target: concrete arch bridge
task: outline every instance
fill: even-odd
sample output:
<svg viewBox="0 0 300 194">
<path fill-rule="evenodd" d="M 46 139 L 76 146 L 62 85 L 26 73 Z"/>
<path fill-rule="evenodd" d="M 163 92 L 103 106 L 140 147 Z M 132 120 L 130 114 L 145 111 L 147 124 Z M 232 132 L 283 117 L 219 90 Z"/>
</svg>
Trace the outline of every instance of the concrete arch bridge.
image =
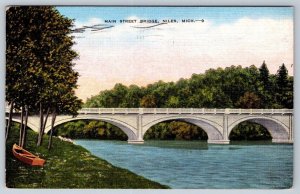
<svg viewBox="0 0 300 194">
<path fill-rule="evenodd" d="M 128 135 L 128 143 L 144 143 L 143 136 L 151 127 L 160 122 L 171 120 L 179 120 L 196 125 L 203 129 L 207 133 L 208 139 L 208 143 L 217 144 L 230 144 L 229 135 L 233 128 L 242 122 L 247 121 L 257 123 L 263 126 L 268 130 L 272 137 L 272 142 L 277 143 L 293 143 L 293 136 L 294 132 L 293 127 L 293 109 L 225 109 L 171 108 L 83 108 L 75 118 L 70 115 L 59 115 L 56 117 L 55 126 L 71 121 L 78 120 L 101 120 L 112 124 L 118 127 Z M 35 131 L 39 130 L 39 115 L 34 115 L 28 117 L 28 127 Z M 20 115 L 16 111 L 13 116 L 13 121 L 20 122 Z M 45 132 L 50 131 L 50 122 L 48 122 L 46 126 Z M 5 111 L 8 115 L 8 110 Z"/>
</svg>

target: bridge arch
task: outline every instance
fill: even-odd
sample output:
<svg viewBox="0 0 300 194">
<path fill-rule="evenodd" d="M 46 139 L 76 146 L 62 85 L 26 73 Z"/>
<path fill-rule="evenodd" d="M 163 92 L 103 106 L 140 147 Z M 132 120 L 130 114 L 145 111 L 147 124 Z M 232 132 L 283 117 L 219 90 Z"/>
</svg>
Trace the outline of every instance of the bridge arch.
<svg viewBox="0 0 300 194">
<path fill-rule="evenodd" d="M 150 122 L 144 125 L 143 128 L 142 137 L 144 137 L 145 133 L 153 126 L 159 123 L 166 121 L 175 120 L 182 121 L 193 124 L 201 128 L 206 132 L 208 137 L 208 141 L 211 140 L 223 140 L 223 136 L 221 132 L 223 127 L 214 122 L 203 118 L 198 117 L 186 116 L 171 116 L 169 117 L 164 117 Z"/>
<path fill-rule="evenodd" d="M 127 135 L 129 141 L 130 140 L 136 140 L 137 138 L 137 133 L 135 128 L 124 122 L 113 118 L 105 117 L 94 117 L 90 116 L 92 117 L 74 117 L 70 118 L 58 119 L 54 126 L 55 127 L 62 124 L 72 121 L 81 120 L 97 120 L 106 122 L 111 124 L 119 128 Z M 50 126 L 47 126 L 45 130 L 47 133 L 50 129 Z"/>
<path fill-rule="evenodd" d="M 234 127 L 235 127 L 239 124 L 245 121 L 247 121 L 259 124 L 266 128 L 270 134 L 273 142 L 288 142 L 289 138 L 289 130 L 287 126 L 281 122 L 275 119 L 270 117 L 260 116 L 247 116 L 249 117 L 245 117 L 234 122 L 230 125 L 228 127 L 228 139 L 230 135 L 230 134 Z"/>
<path fill-rule="evenodd" d="M 39 127 L 35 125 L 28 120 L 27 123 L 27 127 L 36 132 L 39 130 Z M 12 121 L 17 123 L 21 124 L 21 120 L 20 119 L 12 118 Z M 6 121 L 7 120 L 10 118 L 6 117 Z"/>
</svg>

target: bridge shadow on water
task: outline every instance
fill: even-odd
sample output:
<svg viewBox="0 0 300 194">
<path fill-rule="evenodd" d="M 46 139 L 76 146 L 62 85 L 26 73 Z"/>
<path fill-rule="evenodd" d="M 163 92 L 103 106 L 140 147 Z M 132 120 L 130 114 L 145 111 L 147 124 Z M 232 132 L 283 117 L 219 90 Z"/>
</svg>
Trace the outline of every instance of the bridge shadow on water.
<svg viewBox="0 0 300 194">
<path fill-rule="evenodd" d="M 165 149 L 173 149 L 194 150 L 207 150 L 212 149 L 227 150 L 231 150 L 244 149 L 241 147 L 248 146 L 270 146 L 274 145 L 271 140 L 267 140 L 245 141 L 247 140 L 241 141 L 231 141 L 230 144 L 208 144 L 207 141 L 203 140 L 187 141 L 189 140 L 148 140 L 143 143 L 145 144 L 133 144 L 133 146 L 150 147 L 155 147 Z"/>
<path fill-rule="evenodd" d="M 208 148 L 208 146 L 207 141 L 193 141 L 175 140 L 148 140 L 141 144 L 137 146 L 139 146 L 154 147 L 170 149 L 185 149 L 202 150 L 207 150 Z"/>
</svg>

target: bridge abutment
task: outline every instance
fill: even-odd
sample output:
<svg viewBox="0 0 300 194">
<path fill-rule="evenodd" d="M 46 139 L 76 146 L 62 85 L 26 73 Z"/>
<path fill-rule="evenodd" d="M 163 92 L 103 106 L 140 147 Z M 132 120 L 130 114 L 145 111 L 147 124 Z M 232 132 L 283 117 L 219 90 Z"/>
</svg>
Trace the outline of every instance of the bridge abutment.
<svg viewBox="0 0 300 194">
<path fill-rule="evenodd" d="M 272 142 L 272 143 L 285 144 L 292 144 L 293 142 L 293 140 L 287 139 L 274 139 L 273 137 Z"/>
</svg>

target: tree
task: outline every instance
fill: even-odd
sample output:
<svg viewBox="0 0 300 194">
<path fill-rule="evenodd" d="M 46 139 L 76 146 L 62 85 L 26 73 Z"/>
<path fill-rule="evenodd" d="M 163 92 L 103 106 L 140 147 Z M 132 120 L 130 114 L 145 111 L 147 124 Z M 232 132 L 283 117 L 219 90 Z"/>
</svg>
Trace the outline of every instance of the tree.
<svg viewBox="0 0 300 194">
<path fill-rule="evenodd" d="M 52 109 L 52 117 L 51 126 L 48 144 L 48 149 L 50 150 L 52 146 L 52 138 L 54 129 L 54 125 L 57 114 L 64 114 L 76 116 L 78 114 L 77 111 L 81 108 L 82 104 L 82 101 L 76 97 L 74 92 L 72 89 L 72 87 L 69 87 L 70 91 L 66 91 L 65 94 L 62 94 L 58 96 L 56 96 L 56 102 L 53 103 L 51 107 Z"/>
<path fill-rule="evenodd" d="M 142 89 L 141 89 L 136 85 L 130 85 L 128 88 L 128 90 L 124 98 L 124 100 L 122 106 L 123 107 L 134 108 L 138 108 L 140 104 L 139 105 L 141 97 L 143 96 Z"/>
<path fill-rule="evenodd" d="M 154 96 L 152 95 L 147 95 L 143 97 L 140 102 L 140 106 L 144 108 L 153 108 L 157 107 L 156 102 L 156 100 Z"/>
<path fill-rule="evenodd" d="M 255 94 L 251 92 L 245 92 L 245 94 L 239 98 L 239 99 L 236 104 L 237 107 L 242 108 L 260 108 L 261 106 L 261 99 Z"/>
<path fill-rule="evenodd" d="M 6 130 L 5 137 L 5 141 L 7 141 L 9 132 L 11 127 L 12 120 L 13 108 L 13 104 L 14 104 L 12 100 L 10 103 L 9 116 L 9 118 L 6 124 Z"/>
<path fill-rule="evenodd" d="M 285 64 L 282 64 L 279 68 L 277 72 L 277 85 L 278 89 L 283 89 L 284 91 L 287 87 L 288 83 L 288 72 L 285 66 Z"/>
<path fill-rule="evenodd" d="M 57 112 L 57 107 L 63 107 L 66 105 L 58 103 L 66 103 L 66 101 L 62 101 L 63 96 L 74 95 L 73 91 L 76 87 L 76 83 L 78 78 L 78 73 L 73 70 L 74 63 L 71 62 L 77 57 L 77 53 L 71 49 L 74 43 L 70 34 L 73 20 L 67 18 L 63 16 L 52 6 L 18 6 L 7 9 L 7 46 L 6 50 L 7 62 L 6 99 L 9 103 L 13 103 L 14 107 L 21 110 L 25 109 L 25 126 L 20 128 L 20 136 L 25 142 L 26 130 L 26 123 L 29 110 L 36 114 L 39 109 L 40 119 L 40 127 L 37 145 L 41 145 L 41 141 L 43 136 L 48 116 Z M 78 99 L 70 96 L 69 100 L 73 100 L 76 104 Z"/>
<path fill-rule="evenodd" d="M 263 63 L 259 69 L 260 74 L 259 76 L 260 80 L 263 84 L 264 88 L 268 89 L 269 87 L 269 71 L 265 62 L 264 60 Z"/>
<path fill-rule="evenodd" d="M 260 81 L 258 87 L 258 91 L 260 98 L 261 98 L 263 107 L 261 108 L 270 108 L 272 102 L 272 98 L 273 88 L 271 85 L 269 71 L 265 62 L 264 60 L 263 63 L 259 69 L 259 79 Z"/>
<path fill-rule="evenodd" d="M 180 106 L 179 102 L 179 98 L 175 96 L 172 96 L 167 100 L 166 105 L 168 108 L 176 108 Z"/>
<path fill-rule="evenodd" d="M 276 100 L 278 104 L 282 107 L 288 108 L 292 108 L 293 106 L 293 79 L 288 77 L 288 71 L 285 66 L 285 64 L 282 64 L 279 68 L 276 75 Z"/>
<path fill-rule="evenodd" d="M 126 107 L 125 96 L 126 96 L 128 92 L 128 88 L 122 84 L 118 83 L 117 83 L 112 90 L 112 93 L 114 105 L 113 107 Z"/>
<path fill-rule="evenodd" d="M 22 117 L 25 110 L 25 117 L 22 118 L 21 122 L 19 143 L 21 146 L 25 143 L 23 141 L 25 137 L 24 130 L 26 130 L 28 111 L 35 106 L 35 99 L 38 93 L 38 87 L 39 80 L 36 79 L 38 72 L 36 71 L 39 65 L 36 54 L 32 51 L 35 43 L 34 38 L 34 34 L 28 33 L 36 27 L 31 25 L 30 15 L 28 7 L 10 7 L 6 13 L 6 42 L 7 40 L 6 49 L 6 100 L 11 106 L 10 113 L 11 113 L 13 109 L 20 110 Z M 10 114 L 8 124 L 7 123 L 6 137 L 8 136 L 11 119 L 11 114 Z"/>
</svg>

